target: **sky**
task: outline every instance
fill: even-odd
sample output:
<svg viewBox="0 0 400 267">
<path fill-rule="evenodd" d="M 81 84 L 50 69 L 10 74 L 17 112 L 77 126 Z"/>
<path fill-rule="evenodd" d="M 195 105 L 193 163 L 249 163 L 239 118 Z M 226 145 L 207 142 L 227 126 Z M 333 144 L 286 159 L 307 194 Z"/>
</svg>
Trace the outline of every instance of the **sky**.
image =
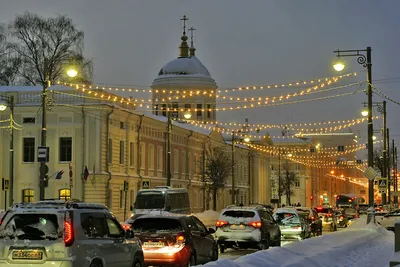
<svg viewBox="0 0 400 267">
<path fill-rule="evenodd" d="M 399 64 L 400 60 L 399 46 L 400 38 L 398 31 L 400 24 L 398 13 L 400 1 L 396 0 L 334 0 L 305 0 L 299 1 L 243 0 L 157 0 L 71 0 L 67 1 L 53 0 L 0 0 L 0 22 L 7 23 L 17 15 L 29 11 L 44 16 L 67 15 L 85 35 L 85 56 L 92 59 L 94 64 L 94 83 L 149 87 L 162 66 L 178 56 L 178 48 L 183 29 L 181 19 L 184 14 L 189 18 L 189 26 L 196 28 L 195 41 L 196 53 L 221 88 L 236 87 L 250 85 L 264 85 L 314 79 L 339 75 L 331 67 L 335 56 L 333 51 L 339 49 L 364 49 L 368 46 L 372 47 L 372 78 L 374 86 L 395 100 L 400 100 L 400 94 L 397 88 L 400 84 Z M 218 120 L 229 122 L 242 122 L 248 116 L 250 123 L 276 123 L 280 124 L 353 119 L 359 118 L 366 96 L 363 92 L 351 95 L 305 103 L 218 113 Z M 396 121 L 400 106 L 388 101 L 388 125 L 392 136 L 400 144 L 400 127 Z M 358 77 L 344 80 L 341 85 L 365 80 L 365 70 L 352 56 L 346 59 L 346 72 L 358 72 Z M 281 88 L 259 92 L 264 96 L 278 96 L 293 91 Z M 328 94 L 333 95 L 357 90 L 358 86 L 332 92 Z M 365 138 L 367 125 L 355 129 Z M 329 95 L 325 93 L 307 97 L 312 98 Z M 374 95 L 374 101 L 384 101 L 379 97 Z M 379 122 L 375 126 L 378 130 L 383 124 Z M 241 96 L 251 96 L 255 93 L 249 93 Z"/>
</svg>

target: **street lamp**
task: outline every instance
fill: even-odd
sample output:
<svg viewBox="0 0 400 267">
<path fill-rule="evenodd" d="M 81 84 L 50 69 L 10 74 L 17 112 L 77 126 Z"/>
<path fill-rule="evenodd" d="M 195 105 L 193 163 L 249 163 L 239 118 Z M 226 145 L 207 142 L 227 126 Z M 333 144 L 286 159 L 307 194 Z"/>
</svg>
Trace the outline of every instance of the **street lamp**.
<svg viewBox="0 0 400 267">
<path fill-rule="evenodd" d="M 357 62 L 367 69 L 367 91 L 368 99 L 367 103 L 368 103 L 368 138 L 368 167 L 373 167 L 373 138 L 372 140 L 373 133 L 372 110 L 372 72 L 371 51 L 371 47 L 367 47 L 366 49 L 360 50 L 340 50 L 334 51 L 338 58 L 347 56 L 352 57 L 357 57 Z M 372 209 L 374 206 L 374 180 L 369 180 L 368 193 L 369 191 L 369 205 Z M 374 215 L 370 214 L 373 216 L 368 216 L 367 223 L 371 222 L 371 218 L 375 223 Z M 339 70 L 341 68 L 336 68 Z M 362 54 L 365 53 L 366 55 Z"/>
<path fill-rule="evenodd" d="M 361 112 L 361 115 L 364 117 L 368 116 L 369 113 L 367 109 L 363 109 Z"/>
<path fill-rule="evenodd" d="M 333 68 L 337 71 L 341 71 L 345 68 L 345 64 L 342 62 L 344 61 L 338 60 L 333 64 Z"/>
<path fill-rule="evenodd" d="M 41 143 L 41 147 L 46 147 L 46 143 L 47 123 L 46 121 L 47 117 L 47 105 L 48 89 L 51 85 L 51 82 L 49 74 L 50 73 L 49 66 L 49 60 L 45 58 L 44 61 L 44 81 L 42 93 L 42 116 Z M 46 161 L 40 161 L 40 167 L 39 190 L 39 199 L 44 201 L 45 197 L 45 183 L 46 165 Z M 79 72 L 71 67 L 70 67 L 66 72 L 69 77 L 74 78 Z"/>
<path fill-rule="evenodd" d="M 184 114 L 184 118 L 188 120 L 192 117 L 192 115 L 190 111 L 186 111 Z"/>
<path fill-rule="evenodd" d="M 14 96 L 8 96 L 0 95 L 0 111 L 5 111 L 9 106 L 10 110 L 10 132 L 9 153 L 9 192 L 10 190 L 9 198 L 10 206 L 13 205 L 14 175 L 14 148 L 13 150 L 14 142 L 14 130 L 13 126 L 14 108 L 15 103 L 14 102 Z"/>
<path fill-rule="evenodd" d="M 246 143 L 250 142 L 250 137 L 249 136 L 245 136 L 244 140 Z"/>
</svg>

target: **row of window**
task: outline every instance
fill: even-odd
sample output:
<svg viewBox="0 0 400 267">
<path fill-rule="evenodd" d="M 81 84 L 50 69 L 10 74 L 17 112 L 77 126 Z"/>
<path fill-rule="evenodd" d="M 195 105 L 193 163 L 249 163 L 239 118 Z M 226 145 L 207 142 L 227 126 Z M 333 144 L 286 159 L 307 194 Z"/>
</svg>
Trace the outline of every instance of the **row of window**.
<svg viewBox="0 0 400 267">
<path fill-rule="evenodd" d="M 148 155 L 148 170 L 154 170 L 163 171 L 164 155 L 164 150 L 162 146 L 158 146 L 157 149 L 156 162 L 157 166 L 155 166 L 155 149 L 154 145 L 150 144 L 147 151 Z M 182 172 L 186 172 L 186 152 L 182 151 L 181 154 L 181 161 L 179 161 L 179 150 L 175 149 L 172 156 L 174 163 L 174 172 L 178 172 L 179 166 L 180 164 L 182 167 Z M 119 164 L 124 165 L 125 163 L 125 141 L 119 141 Z M 146 153 L 145 144 L 140 144 L 139 154 L 140 162 L 140 168 L 144 169 L 145 165 Z M 129 146 L 129 166 L 134 168 L 135 162 L 134 152 L 135 148 L 135 143 L 130 141 Z M 189 153 L 189 162 L 192 162 L 191 166 L 188 168 L 192 167 L 193 172 L 197 172 L 198 162 L 198 158 L 196 154 L 193 154 L 193 161 L 192 160 L 192 155 Z M 108 143 L 108 163 L 113 163 L 113 140 L 109 138 Z M 200 162 L 202 159 L 200 157 Z"/>
<path fill-rule="evenodd" d="M 163 104 L 159 105 L 155 105 L 155 115 L 158 115 L 167 116 L 167 104 Z M 173 111 L 171 113 L 173 118 L 178 118 L 178 111 L 180 108 L 178 103 L 174 102 L 171 107 Z M 216 107 L 210 104 L 208 104 L 204 107 L 206 107 L 206 114 L 207 118 L 211 118 L 213 113 L 214 108 Z M 197 108 L 196 115 L 198 117 L 203 117 L 203 113 L 202 108 L 203 110 L 203 105 L 201 104 L 196 104 L 196 110 Z M 184 104 L 184 107 L 185 111 L 192 109 L 192 104 Z"/>
<path fill-rule="evenodd" d="M 23 189 L 22 192 L 22 202 L 27 203 L 36 201 L 35 200 L 35 190 L 33 189 L 29 189 Z M 71 190 L 66 188 L 59 190 L 59 199 L 62 200 L 67 200 L 71 198 Z"/>
<path fill-rule="evenodd" d="M 23 162 L 28 163 L 36 162 L 35 161 L 35 155 L 37 155 L 36 150 L 37 148 L 35 143 L 36 141 L 34 137 L 24 137 L 23 140 Z M 72 137 L 60 137 L 59 140 L 59 161 L 62 162 L 71 162 L 72 160 Z"/>
</svg>

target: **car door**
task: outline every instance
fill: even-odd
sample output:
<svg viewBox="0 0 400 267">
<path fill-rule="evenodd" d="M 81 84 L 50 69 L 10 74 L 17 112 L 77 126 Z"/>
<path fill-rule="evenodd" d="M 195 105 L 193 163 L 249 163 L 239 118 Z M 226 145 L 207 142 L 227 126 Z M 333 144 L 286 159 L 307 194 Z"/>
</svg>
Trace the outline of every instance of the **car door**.
<svg viewBox="0 0 400 267">
<path fill-rule="evenodd" d="M 199 235 L 198 241 L 200 242 L 201 250 L 200 248 L 201 258 L 201 262 L 206 262 L 210 260 L 214 247 L 215 242 L 213 237 L 209 233 L 206 227 L 197 217 L 193 216 L 191 216 L 196 224 L 198 231 L 199 232 L 194 234 Z"/>
<path fill-rule="evenodd" d="M 110 251 L 113 255 L 114 259 L 114 265 L 112 266 L 119 267 L 131 267 L 133 260 L 132 250 L 132 246 L 128 243 L 125 237 L 125 232 L 115 217 L 109 214 L 106 214 L 106 219 L 108 230 L 108 238 L 112 240 L 112 247 Z"/>
<path fill-rule="evenodd" d="M 114 266 L 114 255 L 110 252 L 113 246 L 113 242 L 109 239 L 104 237 L 108 237 L 108 229 L 104 213 L 98 212 L 92 212 L 88 213 L 80 213 L 81 226 L 83 231 L 87 238 L 80 241 L 81 245 L 80 246 L 81 252 L 85 257 L 90 260 L 96 257 L 101 257 L 105 262 L 105 266 Z"/>
<path fill-rule="evenodd" d="M 281 234 L 279 226 L 276 222 L 271 214 L 267 211 L 265 211 L 264 216 L 265 216 L 265 220 L 268 226 L 268 230 L 272 239 L 277 242 L 278 241 L 280 240 L 281 236 Z"/>
</svg>

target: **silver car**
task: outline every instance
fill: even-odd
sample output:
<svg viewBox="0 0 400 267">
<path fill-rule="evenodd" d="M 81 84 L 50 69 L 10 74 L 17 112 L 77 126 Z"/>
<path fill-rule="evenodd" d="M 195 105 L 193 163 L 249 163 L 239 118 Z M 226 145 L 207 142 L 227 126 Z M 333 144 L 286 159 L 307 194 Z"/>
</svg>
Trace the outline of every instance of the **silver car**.
<svg viewBox="0 0 400 267">
<path fill-rule="evenodd" d="M 101 267 L 105 266 L 126 267 L 142 267 L 144 263 L 143 253 L 139 240 L 133 237 L 133 233 L 129 231 L 125 232 L 119 223 L 105 205 L 76 202 L 54 201 L 42 201 L 37 203 L 27 203 L 15 204 L 4 216 L 0 226 L 0 238 L 1 242 L 0 259 L 0 267 L 7 266 L 31 266 L 36 265 L 41 266 L 78 267 Z"/>
</svg>

